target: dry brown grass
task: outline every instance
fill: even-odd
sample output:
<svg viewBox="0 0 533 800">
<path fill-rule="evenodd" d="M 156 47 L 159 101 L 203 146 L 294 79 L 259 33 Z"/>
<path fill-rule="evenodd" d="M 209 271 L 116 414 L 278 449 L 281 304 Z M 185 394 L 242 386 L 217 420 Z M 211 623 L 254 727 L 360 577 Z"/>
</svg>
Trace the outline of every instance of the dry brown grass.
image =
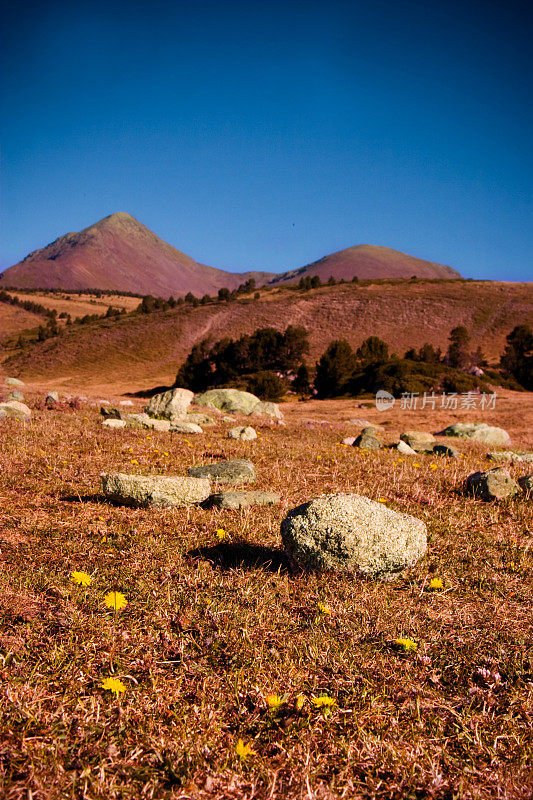
<svg viewBox="0 0 533 800">
<path fill-rule="evenodd" d="M 458 443 L 465 456 L 451 461 L 423 456 L 402 462 L 392 451 L 364 454 L 337 442 L 357 429 L 349 417 L 378 418 L 378 412 L 341 401 L 294 404 L 287 408 L 288 427 L 261 426 L 256 442 L 240 443 L 225 438 L 225 424 L 191 438 L 131 429 L 116 431 L 102 428 L 97 408 L 87 405 L 80 410 L 36 411 L 30 425 L 4 420 L 0 442 L 1 528 L 14 536 L 0 537 L 2 618 L 0 637 L 0 794 L 10 799 L 114 798 L 291 798 L 530 798 L 533 777 L 532 506 L 524 497 L 489 505 L 464 496 L 459 490 L 464 476 L 486 464 L 481 448 Z M 323 491 L 352 491 L 387 500 L 389 506 L 424 519 L 429 529 L 429 554 L 399 580 L 384 584 L 344 575 L 296 575 L 289 572 L 280 547 L 279 524 L 287 509 Z M 108 469 L 182 475 L 191 464 L 210 460 L 205 453 L 252 457 L 258 471 L 257 487 L 281 492 L 282 507 L 242 510 L 136 510 L 110 505 L 99 495 L 99 473 Z M 299 693 L 309 697 L 330 694 L 338 703 L 329 715 L 294 703 Z M 129 604 L 116 618 L 104 608 L 103 595 L 112 588 L 124 592 Z M 116 700 L 99 685 L 111 672 L 125 683 L 126 692 Z M 511 421 L 512 398 L 502 411 L 518 446 L 523 427 L 514 404 L 515 428 Z M 402 655 L 391 646 L 396 637 L 408 637 L 419 643 L 418 653 Z M 264 696 L 276 691 L 286 699 L 277 715 L 267 712 Z M 90 588 L 76 587 L 70 579 L 71 570 L 85 570 L 94 577 Z M 241 763 L 234 753 L 239 737 L 257 752 Z M 442 577 L 444 591 L 427 592 L 428 577 Z M 387 428 L 398 431 L 403 423 L 399 411 Z M 519 395 L 526 414 L 532 403 L 531 395 Z M 330 606 L 331 614 L 318 614 L 317 602 Z M 216 530 L 223 527 L 229 535 L 219 543 Z M 416 426 L 434 430 L 425 417 Z"/>
<path fill-rule="evenodd" d="M 135 309 L 141 303 L 140 298 L 117 294 L 112 295 L 76 294 L 49 292 L 39 292 L 25 293 L 12 290 L 10 294 L 17 297 L 21 300 L 27 300 L 38 303 L 49 309 L 56 309 L 58 314 L 63 313 L 70 314 L 72 318 L 89 314 L 105 314 L 108 308 L 112 306 L 119 309 L 124 308 L 128 311 Z"/>
</svg>

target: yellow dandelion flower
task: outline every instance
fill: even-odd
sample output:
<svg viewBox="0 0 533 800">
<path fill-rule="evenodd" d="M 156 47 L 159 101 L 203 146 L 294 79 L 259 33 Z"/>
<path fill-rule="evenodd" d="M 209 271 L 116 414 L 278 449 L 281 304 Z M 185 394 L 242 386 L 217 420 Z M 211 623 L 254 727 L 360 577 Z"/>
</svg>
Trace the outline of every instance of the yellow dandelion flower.
<svg viewBox="0 0 533 800">
<path fill-rule="evenodd" d="M 400 458 L 398 458 L 397 461 L 398 464 L 403 463 L 404 459 Z"/>
<path fill-rule="evenodd" d="M 167 457 L 169 456 L 169 452 L 165 451 L 163 452 L 163 456 Z"/>
<path fill-rule="evenodd" d="M 131 459 L 131 464 L 133 465 L 137 465 L 139 464 L 138 460 L 134 459 Z"/>
<path fill-rule="evenodd" d="M 124 684 L 119 678 L 109 677 L 104 679 L 100 685 L 102 689 L 112 692 L 118 696 L 125 691 L 126 688 Z"/>
<path fill-rule="evenodd" d="M 227 533 L 226 532 L 223 528 L 219 528 L 218 530 L 217 528 L 216 534 L 217 538 L 222 541 L 223 540 L 227 537 Z"/>
<path fill-rule="evenodd" d="M 265 696 L 265 701 L 267 706 L 269 710 L 274 712 L 278 710 L 284 702 L 283 698 L 276 694 L 269 694 Z"/>
<path fill-rule="evenodd" d="M 321 695 L 316 697 L 311 698 L 311 703 L 317 708 L 322 708 L 329 709 L 336 705 L 337 705 L 337 701 L 333 698 L 327 695 Z"/>
<path fill-rule="evenodd" d="M 432 590 L 441 590 L 444 588 L 444 584 L 442 579 L 438 577 L 435 577 L 430 580 L 429 584 L 429 588 Z"/>
<path fill-rule="evenodd" d="M 252 747 L 250 743 L 245 745 L 242 739 L 239 739 L 235 748 L 235 752 L 241 761 L 244 761 L 248 756 L 256 754 Z"/>
<path fill-rule="evenodd" d="M 381 503 L 386 503 L 388 499 L 381 497 L 379 499 L 378 497 L 378 502 Z"/>
<path fill-rule="evenodd" d="M 307 698 L 302 694 L 298 694 L 295 701 L 295 707 L 297 711 L 301 711 L 306 702 Z"/>
<path fill-rule="evenodd" d="M 317 606 L 317 607 L 320 612 L 325 615 L 330 615 L 331 611 L 330 607 L 319 602 L 318 601 Z"/>
<path fill-rule="evenodd" d="M 106 606 L 111 609 L 117 611 L 121 610 L 126 607 L 127 601 L 123 593 L 114 591 L 109 591 L 105 596 L 104 601 Z"/>
<path fill-rule="evenodd" d="M 133 448 L 131 447 L 129 447 L 128 450 L 128 452 L 133 452 Z"/>
<path fill-rule="evenodd" d="M 406 639 L 402 638 L 394 639 L 394 644 L 405 652 L 416 652 L 418 649 L 418 644 L 412 640 L 407 638 Z"/>
<path fill-rule="evenodd" d="M 84 571 L 73 571 L 71 574 L 71 580 L 75 583 L 79 585 L 88 586 L 92 583 L 92 577 Z"/>
<path fill-rule="evenodd" d="M 438 469 L 438 464 L 434 463 L 432 463 L 428 466 L 430 466 L 430 469 L 434 470 Z"/>
<path fill-rule="evenodd" d="M 420 463 L 416 462 L 414 464 L 413 462 L 413 467 L 416 468 L 420 468 Z"/>
</svg>

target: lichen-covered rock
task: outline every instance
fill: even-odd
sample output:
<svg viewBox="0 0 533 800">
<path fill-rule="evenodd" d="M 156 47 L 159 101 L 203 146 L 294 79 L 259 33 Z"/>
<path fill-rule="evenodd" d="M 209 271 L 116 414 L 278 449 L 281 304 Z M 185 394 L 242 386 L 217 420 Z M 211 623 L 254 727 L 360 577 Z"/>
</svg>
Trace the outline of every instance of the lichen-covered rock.
<svg viewBox="0 0 533 800">
<path fill-rule="evenodd" d="M 175 476 L 149 476 L 131 475 L 119 473 L 101 474 L 103 492 L 109 499 L 117 503 L 138 507 L 184 507 L 204 502 L 209 496 L 211 492 L 211 485 L 208 478 L 202 478 Z"/>
<path fill-rule="evenodd" d="M 455 448 L 453 446 L 442 443 L 435 443 L 432 449 L 432 454 L 437 455 L 444 456 L 454 458 L 459 456 L 459 451 Z"/>
<path fill-rule="evenodd" d="M 213 426 L 217 424 L 217 421 L 210 416 L 206 414 L 199 412 L 188 412 L 180 421 L 188 422 L 193 423 L 200 426 Z"/>
<path fill-rule="evenodd" d="M 249 441 L 257 439 L 257 434 L 253 427 L 247 426 L 238 426 L 233 428 L 228 431 L 228 438 L 240 440 L 245 441 Z"/>
<path fill-rule="evenodd" d="M 251 491 L 226 491 L 211 495 L 207 502 L 213 507 L 220 508 L 240 509 L 255 505 L 276 505 L 280 503 L 280 496 L 274 492 Z"/>
<path fill-rule="evenodd" d="M 511 497 L 517 493 L 519 488 L 507 470 L 501 467 L 496 467 L 492 469 L 484 472 L 477 472 L 468 476 L 466 483 L 466 489 L 468 493 L 480 499 L 487 501 L 503 499 Z"/>
<path fill-rule="evenodd" d="M 432 450 L 435 439 L 431 433 L 414 430 L 409 430 L 404 432 L 400 435 L 400 439 L 410 446 L 413 449 L 418 452 L 427 452 Z"/>
<path fill-rule="evenodd" d="M 169 423 L 170 427 L 170 432 L 186 434 L 202 434 L 203 430 L 200 425 L 190 422 L 180 421 L 174 420 Z"/>
<path fill-rule="evenodd" d="M 366 435 L 377 436 L 378 434 L 386 432 L 386 430 L 383 426 L 377 425 L 368 425 L 361 430 L 361 435 Z"/>
<path fill-rule="evenodd" d="M 254 416 L 266 416 L 271 418 L 280 420 L 283 419 L 283 415 L 278 405 L 274 402 L 260 401 L 253 408 L 251 414 Z"/>
<path fill-rule="evenodd" d="M 13 417 L 23 421 L 28 421 L 31 417 L 31 410 L 27 405 L 19 401 L 12 400 L 0 403 L 0 417 Z"/>
<path fill-rule="evenodd" d="M 113 418 L 107 418 L 102 422 L 102 426 L 109 428 L 116 429 L 124 428 L 128 425 L 125 420 Z"/>
<path fill-rule="evenodd" d="M 20 387 L 25 386 L 24 382 L 18 379 L 11 377 L 9 377 L 4 380 L 5 385 L 9 386 L 13 386 Z"/>
<path fill-rule="evenodd" d="M 281 533 L 284 546 L 291 559 L 303 568 L 312 570 L 357 571 L 372 577 L 389 579 L 416 561 L 425 553 L 427 546 L 427 534 L 425 524 L 417 518 L 397 512 L 368 498 L 352 494 L 335 494 L 320 496 L 290 511 L 281 524 Z"/>
<path fill-rule="evenodd" d="M 466 438 L 481 442 L 494 446 L 504 446 L 510 444 L 510 438 L 508 433 L 504 429 L 494 426 L 490 426 L 485 423 L 475 423 L 456 423 L 445 428 L 439 435 L 444 436 Z"/>
<path fill-rule="evenodd" d="M 10 392 L 10 393 L 7 399 L 7 401 L 14 401 L 23 402 L 25 398 L 22 392 L 16 389 L 15 389 Z"/>
<path fill-rule="evenodd" d="M 383 447 L 382 442 L 373 435 L 365 434 L 360 434 L 355 440 L 353 446 L 359 448 L 363 450 L 372 450 L 379 449 Z"/>
<path fill-rule="evenodd" d="M 260 402 L 259 398 L 250 393 L 234 389 L 214 389 L 195 396 L 195 404 L 202 406 L 212 407 L 231 414 L 238 414 L 249 415 Z"/>
<path fill-rule="evenodd" d="M 194 398 L 194 393 L 188 389 L 180 388 L 175 388 L 159 394 L 153 395 L 145 409 L 147 415 L 157 418 L 170 420 L 174 417 L 178 417 L 186 413 L 189 406 Z"/>
<path fill-rule="evenodd" d="M 126 418 L 128 423 L 133 427 L 140 428 L 148 428 L 152 419 L 144 411 L 139 413 L 129 414 Z"/>
<path fill-rule="evenodd" d="M 243 483 L 254 482 L 256 476 L 253 464 L 248 459 L 237 459 L 233 460 L 223 461 L 213 464 L 193 467 L 188 470 L 188 475 L 196 477 L 207 477 L 220 483 Z"/>
<path fill-rule="evenodd" d="M 487 453 L 488 460 L 499 462 L 533 462 L 533 453 L 508 451 L 501 451 L 497 452 Z"/>
<path fill-rule="evenodd" d="M 519 479 L 518 483 L 520 487 L 529 497 L 533 496 L 533 475 L 526 475 Z"/>
</svg>

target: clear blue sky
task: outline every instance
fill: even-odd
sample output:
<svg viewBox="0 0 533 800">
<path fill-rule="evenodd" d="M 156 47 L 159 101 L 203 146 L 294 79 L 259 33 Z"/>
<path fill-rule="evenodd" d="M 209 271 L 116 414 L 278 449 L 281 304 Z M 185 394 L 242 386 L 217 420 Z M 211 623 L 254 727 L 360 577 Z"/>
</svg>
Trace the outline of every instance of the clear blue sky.
<svg viewBox="0 0 533 800">
<path fill-rule="evenodd" d="M 36 2 L 14 3 L 3 12 L 0 63 L 2 85 L 1 264 L 4 268 L 68 231 L 78 230 L 115 211 L 128 211 L 170 243 L 203 263 L 232 270 L 261 269 L 280 271 L 304 265 L 328 253 L 360 243 L 381 244 L 458 268 L 465 276 L 509 280 L 533 280 L 533 124 L 532 13 L 518 2 L 435 2 L 368 0 L 290 3 L 179 1 Z"/>
</svg>

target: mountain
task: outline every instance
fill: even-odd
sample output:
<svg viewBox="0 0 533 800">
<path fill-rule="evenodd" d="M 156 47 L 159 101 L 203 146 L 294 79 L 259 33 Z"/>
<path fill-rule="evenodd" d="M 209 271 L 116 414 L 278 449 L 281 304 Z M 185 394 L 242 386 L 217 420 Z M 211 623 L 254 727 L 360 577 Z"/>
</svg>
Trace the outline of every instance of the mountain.
<svg viewBox="0 0 533 800">
<path fill-rule="evenodd" d="M 260 272 L 233 273 L 200 264 L 161 239 L 128 213 L 119 212 L 111 215 L 79 232 L 64 235 L 42 249 L 32 252 L 20 262 L 4 271 L 0 278 L 0 287 L 14 287 L 22 289 L 59 288 L 67 290 L 104 289 L 166 297 L 170 295 L 180 296 L 190 292 L 196 295 L 215 294 L 221 286 L 233 289 L 253 277 L 259 286 L 272 277 L 272 273 Z"/>
<path fill-rule="evenodd" d="M 349 281 L 355 276 L 361 279 L 407 279 L 413 277 L 439 279 L 456 279 L 462 276 L 450 267 L 416 258 L 390 248 L 370 245 L 358 245 L 334 253 L 299 269 L 289 271 L 273 278 L 270 283 L 275 285 L 298 282 L 302 278 L 318 276 L 322 282 L 326 282 L 331 276 L 337 280 L 343 279 Z"/>
</svg>

